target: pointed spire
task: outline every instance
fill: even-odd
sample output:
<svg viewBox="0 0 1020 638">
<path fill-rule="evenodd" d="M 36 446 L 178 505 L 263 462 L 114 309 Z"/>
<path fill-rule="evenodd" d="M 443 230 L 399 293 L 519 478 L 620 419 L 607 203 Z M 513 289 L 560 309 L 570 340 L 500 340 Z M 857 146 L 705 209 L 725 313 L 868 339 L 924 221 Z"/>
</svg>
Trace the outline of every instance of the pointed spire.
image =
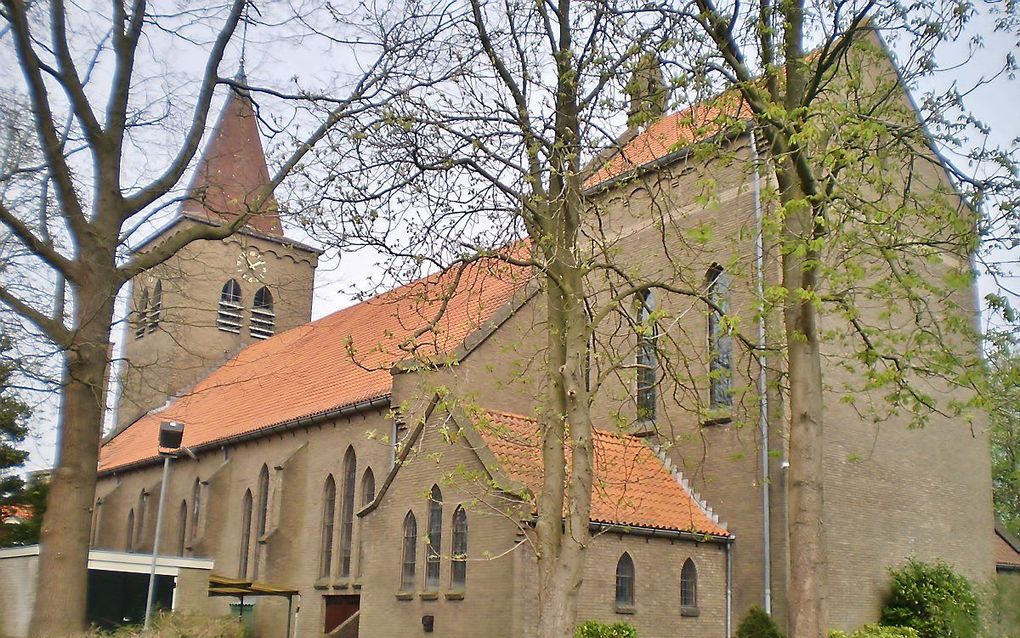
<svg viewBox="0 0 1020 638">
<path fill-rule="evenodd" d="M 259 132 L 253 104 L 248 91 L 232 87 L 187 190 L 187 198 L 182 205 L 181 212 L 208 218 L 214 221 L 230 221 L 247 211 L 270 181 L 268 168 Z M 278 237 L 283 237 L 277 202 L 271 195 L 249 219 L 247 226 L 260 233 Z M 246 78 L 242 63 L 234 79 L 244 85 Z"/>
</svg>

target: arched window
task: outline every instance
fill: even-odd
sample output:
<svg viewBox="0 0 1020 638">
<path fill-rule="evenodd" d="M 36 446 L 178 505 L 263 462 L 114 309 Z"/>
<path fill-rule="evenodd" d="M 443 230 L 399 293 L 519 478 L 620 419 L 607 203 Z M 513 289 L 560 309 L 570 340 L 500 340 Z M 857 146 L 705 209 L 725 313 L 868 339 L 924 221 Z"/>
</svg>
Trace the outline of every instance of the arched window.
<svg viewBox="0 0 1020 638">
<path fill-rule="evenodd" d="M 148 332 L 154 332 L 157 328 L 161 319 L 162 303 L 162 286 L 161 281 L 157 280 L 150 301 L 150 306 L 148 314 Z"/>
<path fill-rule="evenodd" d="M 652 317 L 654 310 L 654 298 L 651 291 L 647 290 L 641 296 L 638 311 L 638 345 L 636 362 L 637 366 L 637 412 L 639 420 L 650 421 L 656 419 L 656 387 L 658 379 L 658 365 L 656 347 L 658 332 L 657 324 Z"/>
<path fill-rule="evenodd" d="M 130 552 L 134 550 L 135 515 L 133 507 L 128 512 L 125 541 L 125 551 Z"/>
<path fill-rule="evenodd" d="M 688 558 L 683 565 L 681 573 L 680 591 L 681 603 L 681 607 L 693 608 L 697 607 L 697 569 L 692 559 Z"/>
<path fill-rule="evenodd" d="M 137 509 L 137 526 L 133 538 L 136 546 L 144 542 L 147 507 L 149 497 L 149 493 L 142 489 L 139 495 Z"/>
<path fill-rule="evenodd" d="M 442 525 L 442 495 L 438 485 L 433 485 L 430 495 L 428 511 L 427 530 L 425 589 L 430 591 L 438 589 L 440 581 L 440 560 Z"/>
<path fill-rule="evenodd" d="M 240 550 L 238 573 L 238 577 L 243 579 L 247 577 L 249 560 L 251 534 L 253 505 L 253 500 L 251 490 L 245 490 L 242 506 Z"/>
<path fill-rule="evenodd" d="M 190 536 L 193 544 L 197 538 L 200 530 L 201 494 L 202 489 L 200 480 L 196 478 L 193 485 L 192 498 L 192 511 Z"/>
<path fill-rule="evenodd" d="M 413 591 L 415 584 L 416 557 L 417 535 L 417 528 L 416 519 L 413 513 L 409 511 L 405 517 L 403 525 L 403 538 L 401 564 L 401 591 Z"/>
<path fill-rule="evenodd" d="M 458 506 L 453 514 L 452 525 L 451 589 L 464 589 L 466 582 L 466 575 L 468 543 L 468 526 L 466 512 L 463 506 Z"/>
<path fill-rule="evenodd" d="M 371 468 L 366 468 L 361 481 L 361 491 L 362 497 L 360 506 L 364 507 L 371 503 L 375 497 L 375 481 L 374 474 Z M 359 519 L 359 540 L 357 546 L 357 557 L 356 574 L 359 578 L 363 572 L 363 554 L 364 540 L 361 534 L 361 523 Z"/>
<path fill-rule="evenodd" d="M 268 288 L 263 285 L 255 294 L 252 308 L 251 319 L 249 328 L 250 334 L 253 338 L 264 339 L 273 336 L 275 318 L 272 294 Z"/>
<path fill-rule="evenodd" d="M 343 489 L 341 503 L 341 560 L 340 577 L 345 578 L 350 576 L 352 557 L 354 502 L 356 478 L 356 453 L 351 445 L 345 455 L 343 463 Z"/>
<path fill-rule="evenodd" d="M 221 330 L 240 335 L 243 316 L 243 307 L 241 301 L 241 288 L 236 280 L 230 279 L 222 287 L 217 316 L 217 328 Z"/>
<path fill-rule="evenodd" d="M 179 511 L 179 526 L 177 544 L 177 556 L 184 556 L 185 550 L 187 533 L 188 511 L 186 500 L 182 500 Z"/>
<path fill-rule="evenodd" d="M 256 558 L 253 570 L 254 578 L 258 579 L 259 567 L 263 545 L 263 538 L 266 532 L 267 528 L 269 497 L 269 472 L 268 467 L 264 464 L 261 469 L 258 482 L 258 503 L 256 531 Z"/>
<path fill-rule="evenodd" d="M 336 483 L 331 473 L 326 480 L 323 495 L 323 512 L 320 557 L 320 578 L 329 578 L 332 568 L 332 556 L 334 529 L 336 492 Z"/>
<path fill-rule="evenodd" d="M 624 553 L 619 560 L 616 569 L 616 593 L 615 598 L 617 607 L 633 607 L 635 598 L 634 594 L 635 586 L 635 570 L 633 561 L 628 553 Z"/>
<path fill-rule="evenodd" d="M 149 298 L 147 290 L 143 288 L 141 294 L 136 303 L 135 310 L 135 339 L 141 339 L 146 333 L 146 327 L 147 323 Z"/>
<path fill-rule="evenodd" d="M 713 265 L 707 272 L 708 297 L 712 304 L 708 316 L 708 345 L 710 361 L 709 369 L 710 389 L 710 409 L 728 408 L 732 406 L 731 386 L 732 382 L 732 338 L 723 325 L 723 319 L 729 308 L 729 287 L 727 274 L 721 266 Z"/>
<path fill-rule="evenodd" d="M 101 522 L 103 502 L 101 498 L 96 500 L 93 512 L 92 525 L 90 533 L 90 548 L 95 547 L 98 540 L 99 530 Z"/>
</svg>

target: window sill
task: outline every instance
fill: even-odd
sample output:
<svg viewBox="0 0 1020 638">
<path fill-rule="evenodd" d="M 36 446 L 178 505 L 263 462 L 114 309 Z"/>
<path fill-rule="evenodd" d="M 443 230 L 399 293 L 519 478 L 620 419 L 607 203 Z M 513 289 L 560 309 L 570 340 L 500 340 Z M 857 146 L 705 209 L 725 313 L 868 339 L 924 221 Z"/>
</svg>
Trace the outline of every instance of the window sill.
<svg viewBox="0 0 1020 638">
<path fill-rule="evenodd" d="M 357 581 L 352 583 L 351 584 L 352 589 L 360 590 L 362 587 L 362 583 Z"/>
<path fill-rule="evenodd" d="M 444 595 L 445 599 L 450 600 L 463 600 L 465 597 L 465 593 L 462 589 L 457 591 L 447 591 Z"/>
<path fill-rule="evenodd" d="M 405 601 L 414 599 L 414 592 L 404 591 L 395 593 L 395 599 Z"/>
<path fill-rule="evenodd" d="M 421 600 L 437 600 L 439 597 L 439 593 L 434 591 L 430 591 L 426 592 L 420 592 L 418 595 Z"/>
<path fill-rule="evenodd" d="M 655 420 L 649 419 L 639 419 L 634 426 L 632 433 L 633 436 L 641 438 L 653 436 L 657 433 L 657 425 Z"/>
<path fill-rule="evenodd" d="M 636 612 L 636 608 L 631 605 L 617 605 L 615 608 L 615 613 L 625 615 L 634 615 Z"/>
<path fill-rule="evenodd" d="M 348 589 L 350 586 L 350 582 L 347 580 L 340 580 L 342 581 L 337 581 L 332 584 L 333 589 Z"/>
<path fill-rule="evenodd" d="M 728 424 L 732 422 L 732 415 L 726 415 L 724 416 L 720 416 L 709 418 L 702 420 L 701 425 L 705 427 Z"/>
<path fill-rule="evenodd" d="M 699 608 L 691 606 L 681 606 L 681 617 L 698 617 L 700 614 Z"/>
<path fill-rule="evenodd" d="M 322 578 L 315 581 L 313 585 L 314 589 L 321 590 L 325 590 L 329 588 L 329 579 L 325 578 Z"/>
</svg>

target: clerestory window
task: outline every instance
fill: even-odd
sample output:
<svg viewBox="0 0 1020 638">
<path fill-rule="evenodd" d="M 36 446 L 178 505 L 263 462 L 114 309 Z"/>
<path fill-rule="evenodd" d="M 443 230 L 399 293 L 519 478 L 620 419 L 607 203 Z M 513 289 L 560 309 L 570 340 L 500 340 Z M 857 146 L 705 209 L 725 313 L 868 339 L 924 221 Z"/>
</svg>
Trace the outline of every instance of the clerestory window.
<svg viewBox="0 0 1020 638">
<path fill-rule="evenodd" d="M 732 407 L 732 338 L 724 324 L 724 318 L 729 309 L 729 286 L 728 277 L 724 269 L 718 265 L 713 265 L 708 271 L 706 277 L 708 288 L 708 297 L 711 303 L 708 314 L 709 382 L 710 387 L 709 406 L 711 410 L 724 410 Z"/>
<path fill-rule="evenodd" d="M 651 290 L 647 290 L 640 296 L 638 312 L 638 345 L 636 361 L 637 369 L 637 412 L 639 420 L 652 421 L 656 419 L 657 401 L 658 363 L 656 345 L 659 336 L 657 323 L 653 319 L 655 303 Z"/>
</svg>

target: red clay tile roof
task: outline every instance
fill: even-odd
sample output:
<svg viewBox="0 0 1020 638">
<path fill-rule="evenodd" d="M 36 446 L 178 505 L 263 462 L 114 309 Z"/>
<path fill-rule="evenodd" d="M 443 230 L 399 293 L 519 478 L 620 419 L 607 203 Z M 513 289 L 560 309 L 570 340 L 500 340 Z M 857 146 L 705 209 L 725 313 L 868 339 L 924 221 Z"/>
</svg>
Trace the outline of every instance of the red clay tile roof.
<svg viewBox="0 0 1020 638">
<path fill-rule="evenodd" d="M 253 104 L 249 96 L 232 88 L 189 185 L 181 209 L 184 213 L 202 216 L 215 222 L 229 221 L 244 213 L 270 179 Z M 283 232 L 276 200 L 271 196 L 248 221 L 247 226 L 262 234 L 282 238 Z M 243 75 L 237 81 L 245 82 Z"/>
<path fill-rule="evenodd" d="M 21 521 L 27 521 L 33 517 L 33 508 L 27 505 L 12 504 L 12 505 L 0 506 L 0 522 L 5 522 L 9 519 L 17 519 Z"/>
<path fill-rule="evenodd" d="M 195 447 L 390 395 L 392 382 L 390 369 L 395 362 L 413 357 L 425 360 L 451 353 L 528 282 L 530 272 L 489 258 L 466 266 L 458 286 L 435 328 L 413 341 L 413 352 L 400 347 L 435 316 L 452 282 L 452 271 L 428 277 L 249 346 L 196 385 L 188 394 L 173 401 L 168 407 L 144 416 L 108 441 L 101 449 L 99 467 L 101 472 L 157 457 L 158 423 L 172 419 L 185 423 L 183 447 Z"/>
<path fill-rule="evenodd" d="M 690 532 L 725 537 L 730 535 L 706 506 L 700 504 L 648 445 L 637 437 L 620 435 L 596 429 L 594 435 L 596 477 L 593 486 L 591 521 L 598 523 Z M 543 473 L 540 455 L 538 424 L 535 420 L 519 415 L 500 412 L 487 411 L 474 419 L 476 428 L 509 477 L 537 494 L 541 490 Z"/>
<path fill-rule="evenodd" d="M 1020 569 L 1020 552 L 1011 545 L 1002 535 L 997 528 L 995 536 L 995 547 L 996 565 L 1008 568 Z"/>
<path fill-rule="evenodd" d="M 662 158 L 693 143 L 710 137 L 726 129 L 736 119 L 750 118 L 751 113 L 745 102 L 731 91 L 694 105 L 682 111 L 664 116 L 650 125 L 642 132 L 623 144 L 622 148 L 611 154 L 604 164 L 587 179 L 585 185 L 589 188 Z"/>
</svg>

